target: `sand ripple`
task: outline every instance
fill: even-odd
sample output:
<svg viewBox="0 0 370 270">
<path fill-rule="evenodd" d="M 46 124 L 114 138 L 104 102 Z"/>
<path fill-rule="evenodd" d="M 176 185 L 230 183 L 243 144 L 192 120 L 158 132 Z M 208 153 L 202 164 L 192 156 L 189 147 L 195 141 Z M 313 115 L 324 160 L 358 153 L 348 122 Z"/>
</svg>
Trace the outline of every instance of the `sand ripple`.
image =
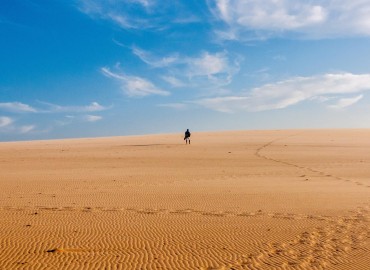
<svg viewBox="0 0 370 270">
<path fill-rule="evenodd" d="M 176 135 L 35 142 L 5 143 L 0 145 L 0 269 L 224 269 L 293 269 L 370 270 L 370 177 L 370 132 L 358 130 L 346 131 L 293 131 L 261 131 L 194 134 L 191 146 L 182 145 Z"/>
</svg>

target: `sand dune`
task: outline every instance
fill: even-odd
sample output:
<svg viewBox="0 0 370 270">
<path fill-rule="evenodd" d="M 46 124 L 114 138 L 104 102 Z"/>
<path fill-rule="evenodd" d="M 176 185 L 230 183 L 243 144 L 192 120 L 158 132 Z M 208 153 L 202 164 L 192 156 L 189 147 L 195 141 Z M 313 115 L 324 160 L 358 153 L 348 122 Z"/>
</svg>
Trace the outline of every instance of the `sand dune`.
<svg viewBox="0 0 370 270">
<path fill-rule="evenodd" d="M 370 130 L 287 130 L 283 131 L 251 131 L 200 133 L 192 132 L 192 145 L 185 145 L 181 134 L 24 142 L 0 143 L 0 269 L 339 269 L 370 270 Z"/>
</svg>

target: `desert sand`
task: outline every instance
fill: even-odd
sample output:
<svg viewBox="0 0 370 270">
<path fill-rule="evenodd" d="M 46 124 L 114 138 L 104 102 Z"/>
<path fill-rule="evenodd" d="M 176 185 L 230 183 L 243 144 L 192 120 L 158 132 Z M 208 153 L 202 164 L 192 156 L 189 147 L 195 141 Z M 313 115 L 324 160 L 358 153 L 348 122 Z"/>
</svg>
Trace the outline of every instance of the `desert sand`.
<svg viewBox="0 0 370 270">
<path fill-rule="evenodd" d="M 182 134 L 171 134 L 104 138 L 0 143 L 0 269 L 331 269 L 342 270 L 347 269 L 370 270 L 370 130 L 277 130 L 273 131 L 245 131 L 202 133 L 192 132 L 191 145 L 185 145 Z"/>
</svg>

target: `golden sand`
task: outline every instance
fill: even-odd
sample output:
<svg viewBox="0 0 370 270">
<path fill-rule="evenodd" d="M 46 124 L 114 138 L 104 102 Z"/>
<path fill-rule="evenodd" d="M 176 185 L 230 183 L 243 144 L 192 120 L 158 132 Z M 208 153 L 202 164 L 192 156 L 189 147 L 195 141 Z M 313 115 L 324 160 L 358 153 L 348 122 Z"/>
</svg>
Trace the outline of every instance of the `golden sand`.
<svg viewBox="0 0 370 270">
<path fill-rule="evenodd" d="M 26 142 L 0 143 L 0 269 L 339 269 L 370 270 L 370 130 L 288 130 L 284 131 L 250 131 L 203 133 L 193 132 L 191 145 L 185 145 L 182 134 Z"/>
</svg>

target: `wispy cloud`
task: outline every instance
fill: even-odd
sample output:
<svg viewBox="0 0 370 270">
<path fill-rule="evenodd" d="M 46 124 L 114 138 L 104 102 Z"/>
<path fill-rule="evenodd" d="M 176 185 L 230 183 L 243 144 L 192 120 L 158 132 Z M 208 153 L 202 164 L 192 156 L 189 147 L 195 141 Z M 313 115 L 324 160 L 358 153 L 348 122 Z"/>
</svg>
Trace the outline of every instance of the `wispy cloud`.
<svg viewBox="0 0 370 270">
<path fill-rule="evenodd" d="M 183 87 L 187 85 L 181 80 L 173 76 L 162 76 L 162 79 L 173 87 L 177 88 L 178 87 Z"/>
<path fill-rule="evenodd" d="M 83 118 L 88 122 L 95 122 L 103 119 L 103 118 L 102 116 L 92 115 L 87 115 Z"/>
<path fill-rule="evenodd" d="M 334 96 L 338 101 L 336 107 L 346 107 L 354 104 L 362 98 L 362 94 L 353 98 L 342 97 L 345 95 L 364 92 L 370 90 L 370 74 L 362 74 L 358 75 L 349 73 L 339 73 L 337 74 L 327 74 L 318 76 L 306 77 L 297 77 L 271 84 L 267 84 L 239 95 L 228 96 L 203 99 L 195 101 L 196 104 L 215 110 L 225 112 L 232 112 L 240 110 L 253 111 L 260 111 L 278 109 L 282 109 L 296 104 L 300 102 L 311 100 L 318 98 L 324 103 L 323 97 L 329 97 L 328 100 L 332 100 Z M 339 99 L 338 100 L 338 95 L 342 95 Z"/>
<path fill-rule="evenodd" d="M 191 86 L 200 88 L 206 85 L 209 87 L 220 87 L 228 84 L 232 81 L 232 77 L 239 72 L 240 67 L 239 65 L 240 59 L 236 56 L 232 61 L 228 52 L 220 52 L 212 53 L 205 51 L 196 56 L 191 57 L 187 56 L 181 56 L 177 53 L 171 55 L 159 57 L 148 51 L 134 47 L 133 48 L 133 53 L 152 68 L 166 68 L 170 71 L 171 75 L 162 76 L 163 79 L 173 87 Z"/>
<path fill-rule="evenodd" d="M 142 97 L 150 95 L 160 95 L 165 96 L 170 95 L 170 92 L 161 89 L 157 87 L 151 82 L 143 78 L 135 76 L 129 76 L 122 73 L 118 73 L 112 72 L 108 67 L 104 67 L 100 69 L 106 77 L 112 78 L 118 81 L 121 85 L 121 89 L 129 96 L 142 96 Z"/>
<path fill-rule="evenodd" d="M 91 104 L 84 106 L 63 106 L 51 103 L 41 101 L 37 101 L 44 106 L 41 108 L 36 108 L 27 104 L 19 102 L 12 102 L 0 103 L 0 110 L 2 110 L 14 113 L 56 113 L 73 112 L 77 113 L 82 112 L 93 112 L 106 110 L 112 107 L 106 107 L 101 105 L 97 102 L 92 102 Z"/>
<path fill-rule="evenodd" d="M 105 107 L 101 105 L 96 102 L 92 102 L 90 105 L 83 107 L 85 111 L 89 112 L 93 112 L 106 110 L 110 107 Z"/>
<path fill-rule="evenodd" d="M 91 104 L 83 106 L 63 106 L 47 102 L 40 101 L 38 102 L 46 106 L 47 107 L 42 110 L 38 110 L 41 112 L 48 113 L 69 113 L 73 112 L 74 113 L 93 112 L 102 111 L 110 109 L 112 107 L 106 107 L 101 105 L 97 102 L 92 102 Z"/>
<path fill-rule="evenodd" d="M 4 110 L 13 113 L 18 113 L 47 114 L 51 114 L 72 113 L 77 114 L 77 116 L 71 115 L 67 115 L 66 117 L 69 121 L 56 121 L 59 126 L 70 124 L 72 123 L 74 118 L 78 119 L 82 121 L 94 122 L 102 119 L 102 116 L 90 115 L 80 115 L 84 113 L 89 113 L 98 112 L 110 109 L 112 106 L 108 107 L 102 106 L 97 102 L 93 102 L 87 105 L 83 106 L 63 106 L 51 103 L 40 101 L 38 101 L 39 105 L 37 108 L 20 102 L 16 102 L 0 103 L 0 110 Z M 0 116 L 0 131 L 3 132 L 17 134 L 24 134 L 33 133 L 48 132 L 48 130 L 36 130 L 36 125 L 31 124 L 25 125 L 20 125 L 12 118 L 4 116 Z"/>
<path fill-rule="evenodd" d="M 162 67 L 167 67 L 179 61 L 179 56 L 176 54 L 160 58 L 154 56 L 148 52 L 139 48 L 134 46 L 131 51 L 137 56 L 144 62 L 149 65 L 153 67 L 159 68 Z"/>
<path fill-rule="evenodd" d="M 103 116 L 98 115 L 86 114 L 82 114 L 84 115 L 78 114 L 80 115 L 65 115 L 64 118 L 56 120 L 54 123 L 54 125 L 60 127 L 78 123 L 86 122 L 90 122 L 91 123 L 103 120 Z"/>
<path fill-rule="evenodd" d="M 151 0 L 129 0 L 126 2 L 132 3 L 136 3 L 142 5 L 142 6 L 147 8 L 155 4 L 155 1 Z"/>
<path fill-rule="evenodd" d="M 178 110 L 182 110 L 187 108 L 187 104 L 181 103 L 169 103 L 165 104 L 159 104 L 156 106 L 161 107 L 170 108 Z"/>
<path fill-rule="evenodd" d="M 222 97 L 206 98 L 195 101 L 194 102 L 194 103 L 202 106 L 209 109 L 221 112 L 230 113 L 237 111 L 244 110 L 250 110 L 251 108 L 250 104 L 249 106 L 250 99 L 251 101 L 250 97 L 244 96 L 226 96 Z"/>
<path fill-rule="evenodd" d="M 202 21 L 198 16 L 190 15 L 191 16 L 184 17 L 180 17 L 176 18 L 172 21 L 173 23 L 182 24 L 187 24 L 198 23 Z"/>
<path fill-rule="evenodd" d="M 10 125 L 15 121 L 12 118 L 4 116 L 0 116 L 0 128 L 2 128 Z"/>
<path fill-rule="evenodd" d="M 362 94 L 354 97 L 344 98 L 340 98 L 337 102 L 337 103 L 333 105 L 329 105 L 330 108 L 336 109 L 340 109 L 348 107 L 353 105 L 359 101 L 363 98 L 363 96 Z"/>
<path fill-rule="evenodd" d="M 34 130 L 35 130 L 36 126 L 34 125 L 25 125 L 18 128 L 19 132 L 19 133 L 24 134 L 28 133 Z"/>
<path fill-rule="evenodd" d="M 197 77 L 205 77 L 209 80 L 214 82 L 220 86 L 229 84 L 232 80 L 232 76 L 239 71 L 239 64 L 236 60 L 232 65 L 230 63 L 227 53 L 218 53 L 212 54 L 208 52 L 203 52 L 199 57 L 191 58 L 186 58 L 187 68 L 187 74 L 190 78 Z"/>
<path fill-rule="evenodd" d="M 224 52 L 211 53 L 207 51 L 202 52 L 200 55 L 193 57 L 185 56 L 181 56 L 177 53 L 171 55 L 159 57 L 148 51 L 146 51 L 137 47 L 133 47 L 132 52 L 137 56 L 144 62 L 150 66 L 158 68 L 165 67 L 183 66 L 185 68 L 181 70 L 186 72 L 187 76 L 209 76 L 222 73 L 228 73 L 231 71 L 230 60 L 228 54 Z M 235 65 L 233 68 L 238 69 L 238 65 Z M 237 61 L 234 62 L 238 64 Z"/>
<path fill-rule="evenodd" d="M 30 113 L 30 112 L 35 113 L 39 111 L 29 105 L 19 102 L 7 102 L 5 103 L 0 103 L 0 110 L 3 110 L 12 112 L 21 113 L 23 112 Z"/>
<path fill-rule="evenodd" d="M 250 0 L 246 1 L 232 0 L 217 0 L 208 2 L 211 10 L 216 17 L 227 25 L 227 28 L 219 32 L 224 39 L 240 39 L 254 37 L 265 37 L 280 35 L 287 33 L 297 34 L 307 38 L 321 38 L 341 36 L 356 36 L 361 35 L 366 36 L 370 35 L 370 20 L 367 18 L 370 10 L 370 2 L 366 0 L 353 0 L 349 2 L 340 0 L 310 1 L 305 1 L 287 0 L 283 1 L 269 0 Z"/>
<path fill-rule="evenodd" d="M 93 0 L 78 0 L 79 6 L 79 10 L 84 13 L 94 18 L 102 19 L 111 21 L 123 28 L 135 28 L 137 27 L 136 23 L 129 18 L 127 12 L 123 12 L 114 8 L 114 4 L 116 4 L 111 1 Z"/>
<path fill-rule="evenodd" d="M 239 63 L 240 59 L 236 57 L 232 60 L 227 52 L 223 52 L 211 53 L 206 51 L 195 57 L 185 57 L 185 68 L 180 72 L 188 77 L 190 83 L 194 83 L 196 88 L 197 87 L 219 88 L 227 85 L 231 83 L 234 75 L 238 73 L 240 69 Z"/>
<path fill-rule="evenodd" d="M 162 30 L 172 26 L 168 23 L 182 24 L 198 22 L 200 17 L 193 14 L 195 10 L 189 10 L 186 4 L 177 1 L 167 2 L 169 1 L 146 0 L 108 0 L 77 0 L 79 10 L 83 13 L 95 19 L 110 21 L 121 28 L 130 29 Z"/>
<path fill-rule="evenodd" d="M 274 55 L 273 60 L 283 62 L 287 60 L 287 59 L 285 55 L 282 55 L 280 54 L 275 56 Z"/>
<path fill-rule="evenodd" d="M 34 125 L 20 125 L 22 126 L 16 125 L 16 121 L 12 118 L 5 116 L 0 116 L 0 132 L 10 133 L 19 134 L 25 134 L 35 130 L 36 126 Z"/>
</svg>

